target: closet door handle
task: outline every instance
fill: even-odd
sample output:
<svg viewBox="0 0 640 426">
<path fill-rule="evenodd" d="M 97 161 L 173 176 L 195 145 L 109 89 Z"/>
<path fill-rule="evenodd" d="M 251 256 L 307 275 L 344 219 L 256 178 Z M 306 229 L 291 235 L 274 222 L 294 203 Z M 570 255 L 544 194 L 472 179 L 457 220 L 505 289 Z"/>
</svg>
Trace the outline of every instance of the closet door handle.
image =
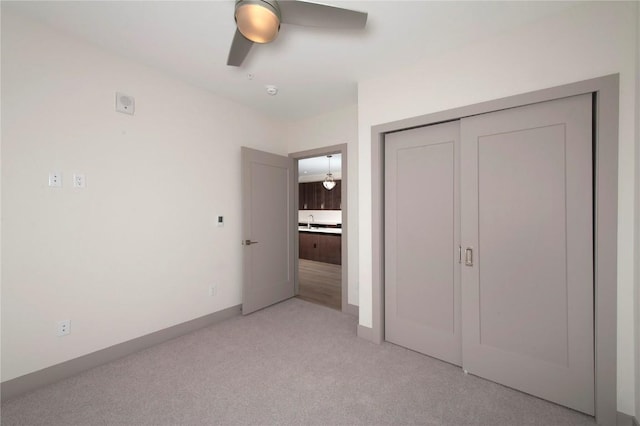
<svg viewBox="0 0 640 426">
<path fill-rule="evenodd" d="M 473 249 L 469 247 L 468 246 L 465 250 L 465 265 L 470 267 L 473 266 Z"/>
</svg>

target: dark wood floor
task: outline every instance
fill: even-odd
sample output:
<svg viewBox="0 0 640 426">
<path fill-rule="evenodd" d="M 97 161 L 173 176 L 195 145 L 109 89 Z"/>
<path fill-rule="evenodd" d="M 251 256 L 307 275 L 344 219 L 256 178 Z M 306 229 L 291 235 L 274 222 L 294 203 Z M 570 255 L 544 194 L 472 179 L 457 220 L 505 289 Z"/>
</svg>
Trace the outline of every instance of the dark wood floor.
<svg viewBox="0 0 640 426">
<path fill-rule="evenodd" d="M 302 259 L 299 259 L 299 290 L 298 297 L 304 300 L 330 307 L 334 309 L 341 310 L 341 265 L 337 265 L 325 263 Z"/>
</svg>

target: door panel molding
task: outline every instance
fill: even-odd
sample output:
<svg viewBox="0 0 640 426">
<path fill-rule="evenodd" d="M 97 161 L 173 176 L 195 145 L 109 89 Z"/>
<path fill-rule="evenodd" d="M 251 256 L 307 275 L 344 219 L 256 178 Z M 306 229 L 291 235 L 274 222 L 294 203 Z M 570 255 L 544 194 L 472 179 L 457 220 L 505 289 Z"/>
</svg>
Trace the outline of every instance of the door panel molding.
<svg viewBox="0 0 640 426">
<path fill-rule="evenodd" d="M 619 73 L 606 76 L 522 94 L 373 126 L 371 130 L 372 240 L 372 328 L 365 331 L 365 327 L 358 327 L 358 335 L 379 344 L 384 340 L 384 177 L 384 145 L 385 135 L 391 132 L 450 121 L 485 113 L 583 94 L 593 93 L 595 161 L 594 228 L 595 263 L 594 267 L 595 297 L 595 386 L 596 398 L 595 417 L 599 424 L 615 424 L 617 415 L 616 385 L 617 351 L 616 345 L 617 323 L 617 215 Z"/>
</svg>

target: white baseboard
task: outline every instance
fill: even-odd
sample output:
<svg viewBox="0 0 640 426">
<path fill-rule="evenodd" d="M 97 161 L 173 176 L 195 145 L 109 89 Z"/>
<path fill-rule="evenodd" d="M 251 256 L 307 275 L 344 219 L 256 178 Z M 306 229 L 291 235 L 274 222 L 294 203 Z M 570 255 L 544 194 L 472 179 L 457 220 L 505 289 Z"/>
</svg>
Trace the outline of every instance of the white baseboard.
<svg viewBox="0 0 640 426">
<path fill-rule="evenodd" d="M 349 304 L 347 304 L 346 308 L 345 313 L 349 314 L 353 316 L 359 317 L 359 307 L 355 305 Z"/>
<path fill-rule="evenodd" d="M 636 418 L 635 417 L 621 412 L 617 412 L 616 425 L 614 426 L 638 426 L 638 422 Z"/>
<path fill-rule="evenodd" d="M 127 341 L 56 365 L 0 383 L 0 399 L 4 401 L 33 390 L 75 375 L 87 370 L 159 344 L 204 327 L 217 323 L 236 316 L 241 315 L 241 304 L 205 316 Z"/>
<path fill-rule="evenodd" d="M 364 339 L 372 342 L 375 343 L 375 340 L 373 334 L 373 329 L 369 327 L 361 326 L 363 325 L 358 324 L 357 331 L 357 336 Z"/>
</svg>

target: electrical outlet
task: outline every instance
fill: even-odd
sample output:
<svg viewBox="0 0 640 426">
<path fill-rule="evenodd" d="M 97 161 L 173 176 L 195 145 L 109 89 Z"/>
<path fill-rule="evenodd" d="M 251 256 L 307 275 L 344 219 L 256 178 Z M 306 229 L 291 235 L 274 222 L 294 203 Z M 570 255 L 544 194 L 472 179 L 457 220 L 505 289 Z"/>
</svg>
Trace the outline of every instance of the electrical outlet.
<svg viewBox="0 0 640 426">
<path fill-rule="evenodd" d="M 209 288 L 209 296 L 215 296 L 216 294 L 216 286 L 214 285 L 210 285 Z"/>
<path fill-rule="evenodd" d="M 68 319 L 66 320 L 62 320 L 57 322 L 56 332 L 57 336 L 64 336 L 70 334 L 70 320 Z"/>
</svg>

